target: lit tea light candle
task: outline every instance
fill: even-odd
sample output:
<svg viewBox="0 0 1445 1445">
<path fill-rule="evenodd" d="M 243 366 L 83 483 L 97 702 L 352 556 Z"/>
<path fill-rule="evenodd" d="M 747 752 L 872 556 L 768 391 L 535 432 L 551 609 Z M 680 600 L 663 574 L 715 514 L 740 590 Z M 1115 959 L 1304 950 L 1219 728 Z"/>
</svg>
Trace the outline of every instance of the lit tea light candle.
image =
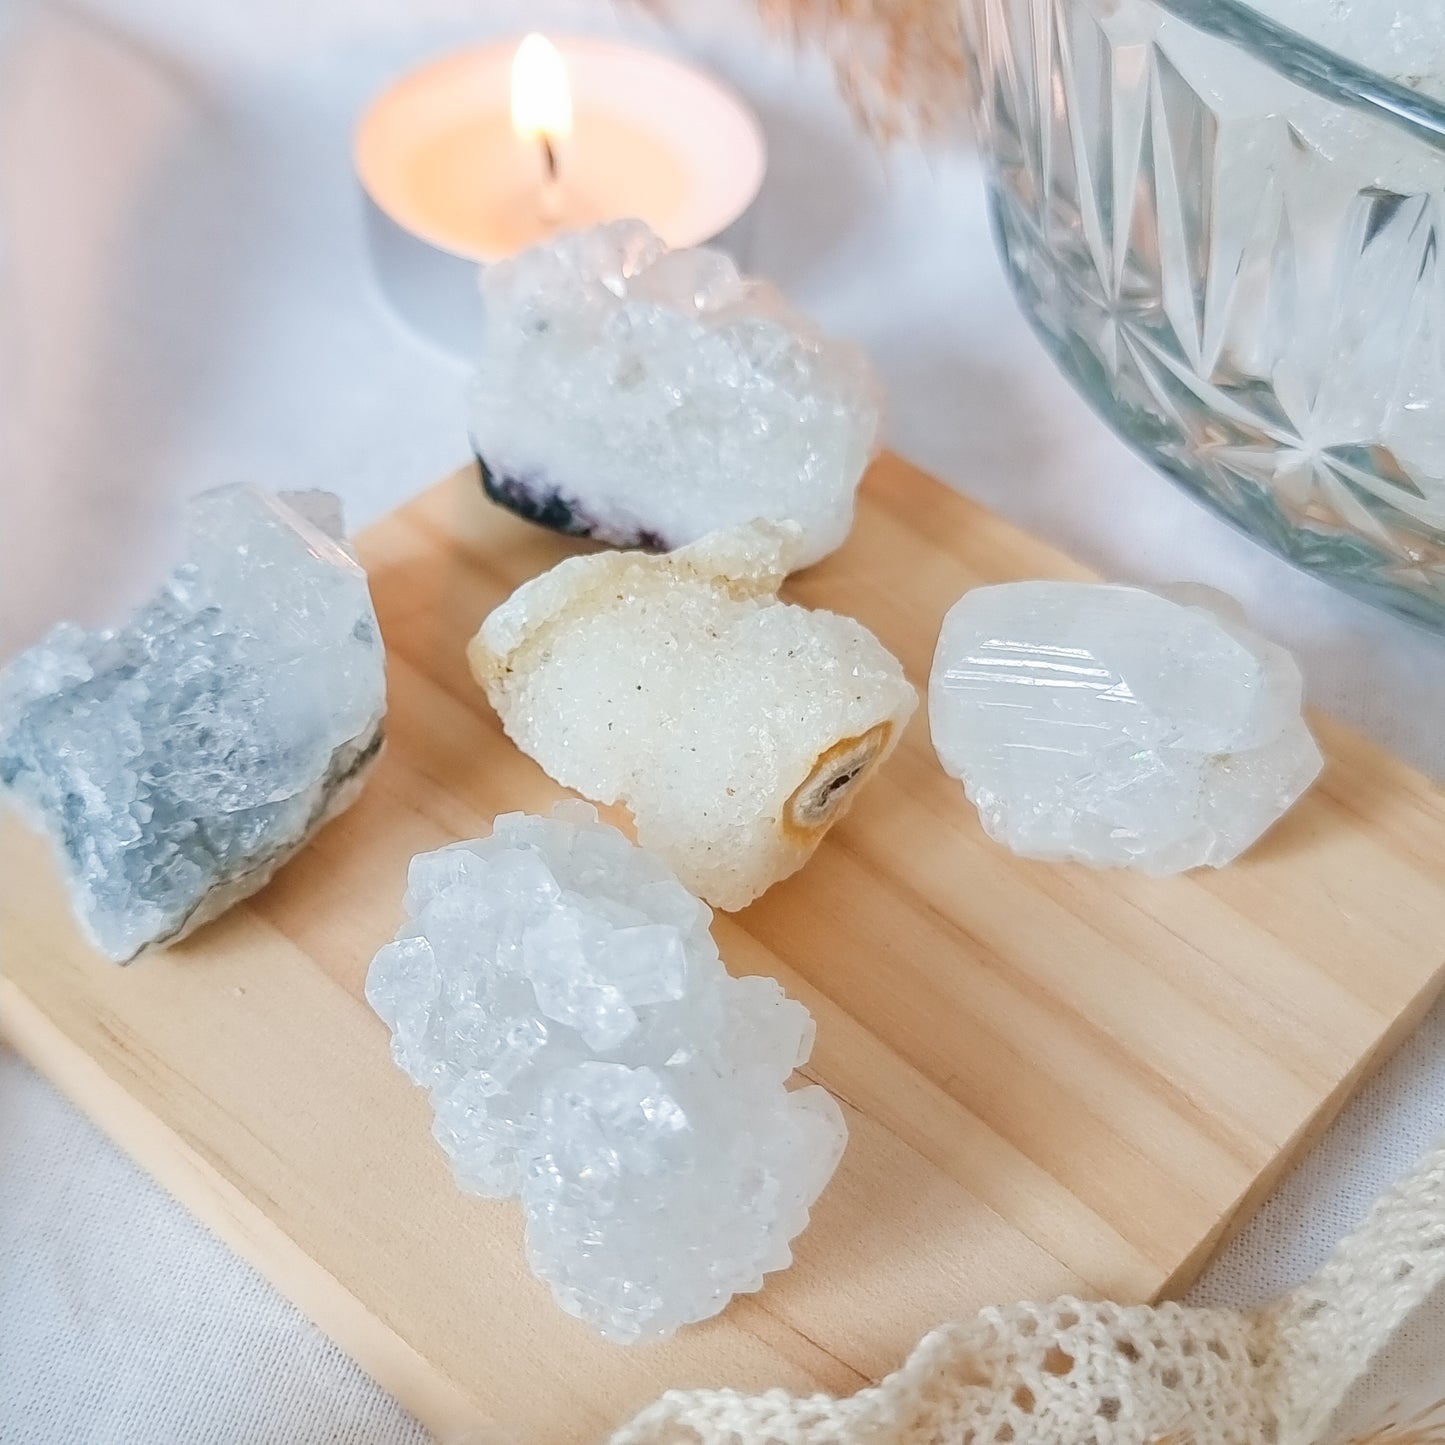
<svg viewBox="0 0 1445 1445">
<path fill-rule="evenodd" d="M 518 46 L 511 69 L 511 114 L 514 131 L 521 139 L 537 142 L 543 163 L 540 191 L 539 210 L 543 221 L 555 225 L 563 213 L 559 153 L 572 128 L 571 96 L 564 59 L 550 41 L 538 34 L 530 34 Z"/>
<path fill-rule="evenodd" d="M 528 36 L 457 52 L 405 76 L 379 98 L 363 118 L 354 148 L 357 171 L 370 203 L 372 238 L 384 286 L 408 317 L 451 346 L 463 347 L 478 320 L 470 314 L 476 283 L 469 266 L 506 258 L 557 233 L 622 218 L 639 217 L 673 248 L 714 240 L 740 218 L 757 194 L 766 168 L 762 131 L 753 113 L 736 93 L 703 72 L 670 57 L 621 43 L 589 39 Z"/>
</svg>

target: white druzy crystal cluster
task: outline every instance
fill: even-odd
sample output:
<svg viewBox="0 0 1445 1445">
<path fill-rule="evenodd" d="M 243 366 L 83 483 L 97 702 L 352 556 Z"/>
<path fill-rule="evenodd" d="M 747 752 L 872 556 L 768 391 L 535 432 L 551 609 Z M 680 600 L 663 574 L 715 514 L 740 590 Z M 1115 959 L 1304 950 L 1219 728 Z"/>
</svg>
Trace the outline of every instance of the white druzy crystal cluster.
<svg viewBox="0 0 1445 1445">
<path fill-rule="evenodd" d="M 178 938 L 259 888 L 321 825 L 351 802 L 381 745 L 386 695 L 383 645 L 364 573 L 342 538 L 339 505 L 329 492 L 272 496 L 249 486 L 230 486 L 203 493 L 187 509 L 185 559 L 123 627 L 92 631 L 64 622 L 0 673 L 0 785 L 56 845 L 78 919 L 96 946 L 118 962 Z"/>
<path fill-rule="evenodd" d="M 930 719 L 934 744 L 947 771 L 962 779 L 988 833 L 1021 854 L 1052 861 L 1074 860 L 1098 866 L 1133 866 L 1157 876 L 1231 861 L 1262 835 L 1303 793 L 1322 768 L 1322 757 L 1301 716 L 1301 676 L 1290 654 L 1247 629 L 1229 598 L 1199 587 L 1173 589 L 1172 598 L 1129 586 L 1033 581 L 976 588 L 965 595 L 944 618 L 931 678 Z"/>
<path fill-rule="evenodd" d="M 770 978 L 728 976 L 709 931 L 710 912 L 655 858 L 606 825 L 586 803 L 560 803 L 551 819 L 510 813 L 496 819 L 492 836 L 417 856 L 411 863 L 402 933 L 376 955 L 367 980 L 367 999 L 391 1028 L 393 1058 L 433 1098 L 436 1135 L 464 1188 L 488 1196 L 519 1196 L 526 1215 L 528 1260 L 563 1308 L 620 1344 L 659 1339 L 721 1310 L 735 1293 L 759 1289 L 764 1273 L 790 1264 L 790 1245 L 840 1158 L 847 1131 L 838 1105 L 820 1086 L 784 1087 L 812 1049 L 812 1017 Z"/>
<path fill-rule="evenodd" d="M 481 279 L 486 315 L 472 411 L 472 436 L 488 490 L 496 500 L 545 525 L 619 545 L 669 549 L 757 517 L 798 522 L 803 538 L 793 565 L 808 565 L 840 546 L 852 526 L 855 489 L 876 447 L 881 411 L 880 390 L 859 347 L 824 338 L 767 283 L 743 277 L 727 256 L 707 249 L 670 250 L 641 222 L 623 221 L 576 233 L 485 268 Z"/>
<path fill-rule="evenodd" d="M 524 585 L 488 617 L 470 647 L 471 666 L 513 740 L 560 782 L 601 803 L 624 802 L 634 815 L 639 843 L 657 852 L 690 888 L 718 908 L 737 909 L 800 867 L 895 743 L 917 700 L 896 658 L 852 618 L 782 603 L 775 594 L 796 559 L 801 534 L 795 524 L 756 522 L 666 554 L 607 553 L 571 558 Z"/>
</svg>

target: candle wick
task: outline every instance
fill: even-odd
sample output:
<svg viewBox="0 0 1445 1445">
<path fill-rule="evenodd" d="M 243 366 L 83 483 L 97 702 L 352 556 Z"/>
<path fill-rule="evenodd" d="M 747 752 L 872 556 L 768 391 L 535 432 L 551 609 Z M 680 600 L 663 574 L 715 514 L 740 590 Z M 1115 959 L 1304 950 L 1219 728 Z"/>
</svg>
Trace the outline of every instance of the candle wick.
<svg viewBox="0 0 1445 1445">
<path fill-rule="evenodd" d="M 551 136 L 545 132 L 539 132 L 538 137 L 544 163 L 544 174 L 541 186 L 540 201 L 541 216 L 544 223 L 550 227 L 556 227 L 561 220 L 563 208 L 558 151 Z"/>
</svg>

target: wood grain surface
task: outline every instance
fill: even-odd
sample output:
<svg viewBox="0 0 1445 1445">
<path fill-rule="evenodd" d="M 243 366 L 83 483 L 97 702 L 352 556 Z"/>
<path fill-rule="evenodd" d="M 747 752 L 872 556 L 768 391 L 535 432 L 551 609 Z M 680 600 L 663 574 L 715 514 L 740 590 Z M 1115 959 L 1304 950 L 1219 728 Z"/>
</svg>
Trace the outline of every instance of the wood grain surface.
<svg viewBox="0 0 1445 1445">
<path fill-rule="evenodd" d="M 819 1030 L 810 1073 L 844 1102 L 851 1143 L 788 1272 L 667 1345 L 622 1350 L 560 1313 L 523 1263 L 518 1209 L 459 1194 L 431 1137 L 429 1103 L 388 1061 L 387 1033 L 361 996 L 368 960 L 398 925 L 406 862 L 414 852 L 486 832 L 496 811 L 548 809 L 561 791 L 507 741 L 466 667 L 462 648 L 488 608 L 574 547 L 488 506 L 469 471 L 436 486 L 361 539 L 389 652 L 389 747 L 358 806 L 332 825 L 261 894 L 172 951 L 122 970 L 90 953 L 71 925 L 49 855 L 12 817 L 3 824 L 3 1024 L 7 1037 L 184 1203 L 253 1262 L 445 1440 L 555 1442 L 593 1439 L 669 1386 L 852 1390 L 890 1370 L 928 1327 L 988 1303 L 1068 1292 L 1140 1300 L 1181 1288 L 1445 982 L 1445 795 L 1348 730 L 1315 718 L 1329 764 L 1314 792 L 1246 858 L 1229 869 L 1167 880 L 1022 862 L 984 838 L 959 786 L 938 769 L 920 708 L 900 749 L 803 871 L 715 929 L 732 971 L 771 973 L 813 1010 Z M 857 528 L 844 551 L 791 584 L 792 597 L 856 615 L 879 634 L 922 688 L 943 611 L 973 583 L 1081 572 L 1066 560 L 893 457 L 883 457 L 865 484 Z"/>
</svg>

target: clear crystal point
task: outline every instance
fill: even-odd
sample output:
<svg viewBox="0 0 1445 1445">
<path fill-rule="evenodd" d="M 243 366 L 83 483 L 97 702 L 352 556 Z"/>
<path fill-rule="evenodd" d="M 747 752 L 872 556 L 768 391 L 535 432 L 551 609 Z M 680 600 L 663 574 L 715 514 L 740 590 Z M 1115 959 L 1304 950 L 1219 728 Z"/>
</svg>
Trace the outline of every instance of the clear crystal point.
<svg viewBox="0 0 1445 1445">
<path fill-rule="evenodd" d="M 1322 758 L 1300 715 L 1301 678 L 1291 656 L 1205 602 L 1202 589 L 1190 589 L 1177 601 L 1134 587 L 1036 581 L 975 588 L 945 616 L 930 681 L 930 720 L 934 744 L 945 769 L 962 779 L 988 833 L 1022 855 L 1170 874 L 1202 865 L 1223 866 L 1249 847 L 1306 789 L 1321 769 Z"/>
</svg>

